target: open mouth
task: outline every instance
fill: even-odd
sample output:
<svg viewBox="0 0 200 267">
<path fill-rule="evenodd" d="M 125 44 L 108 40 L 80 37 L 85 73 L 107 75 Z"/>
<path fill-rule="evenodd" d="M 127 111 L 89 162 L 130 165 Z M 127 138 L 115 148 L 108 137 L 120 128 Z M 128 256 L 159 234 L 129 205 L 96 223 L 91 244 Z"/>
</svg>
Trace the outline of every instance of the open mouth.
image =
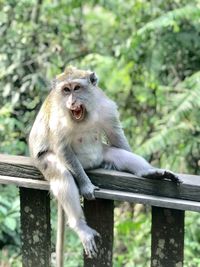
<svg viewBox="0 0 200 267">
<path fill-rule="evenodd" d="M 81 104 L 80 106 L 75 108 L 76 109 L 71 110 L 71 113 L 74 120 L 79 121 L 83 120 L 83 119 L 85 115 L 85 109 Z"/>
</svg>

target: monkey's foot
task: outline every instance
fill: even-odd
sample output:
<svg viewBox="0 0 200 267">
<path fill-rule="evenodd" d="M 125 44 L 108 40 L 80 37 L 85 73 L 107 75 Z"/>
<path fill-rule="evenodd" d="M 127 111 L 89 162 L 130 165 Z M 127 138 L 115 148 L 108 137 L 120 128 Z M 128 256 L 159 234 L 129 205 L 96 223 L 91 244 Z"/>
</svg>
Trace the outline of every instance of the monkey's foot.
<svg viewBox="0 0 200 267">
<path fill-rule="evenodd" d="M 98 250 L 96 245 L 95 238 L 96 237 L 100 238 L 100 234 L 95 230 L 86 225 L 84 225 L 84 227 L 80 230 L 78 230 L 78 234 L 83 245 L 85 252 L 85 253 L 89 258 L 93 258 L 97 257 L 97 254 Z"/>
<path fill-rule="evenodd" d="M 94 192 L 94 190 L 99 190 L 99 187 L 98 187 L 94 185 L 90 182 L 91 183 L 87 183 L 80 186 L 80 194 L 85 198 L 89 200 L 95 199 Z"/>
<path fill-rule="evenodd" d="M 178 183 L 182 183 L 182 182 L 179 177 L 179 176 L 172 172 L 168 170 L 163 169 L 151 168 L 153 169 L 148 169 L 148 170 L 141 173 L 139 175 L 146 178 L 159 179 L 165 179 L 165 178 L 175 182 Z"/>
</svg>

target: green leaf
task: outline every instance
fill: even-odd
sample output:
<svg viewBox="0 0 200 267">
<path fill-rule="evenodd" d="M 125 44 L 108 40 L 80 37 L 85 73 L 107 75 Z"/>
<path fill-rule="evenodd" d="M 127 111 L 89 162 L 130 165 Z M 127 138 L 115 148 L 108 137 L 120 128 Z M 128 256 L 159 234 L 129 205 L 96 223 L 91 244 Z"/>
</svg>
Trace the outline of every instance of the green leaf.
<svg viewBox="0 0 200 267">
<path fill-rule="evenodd" d="M 10 229 L 12 231 L 14 231 L 16 228 L 17 222 L 16 224 L 16 219 L 13 218 L 9 216 L 10 217 L 6 217 L 5 219 L 5 223 L 6 227 Z"/>
</svg>

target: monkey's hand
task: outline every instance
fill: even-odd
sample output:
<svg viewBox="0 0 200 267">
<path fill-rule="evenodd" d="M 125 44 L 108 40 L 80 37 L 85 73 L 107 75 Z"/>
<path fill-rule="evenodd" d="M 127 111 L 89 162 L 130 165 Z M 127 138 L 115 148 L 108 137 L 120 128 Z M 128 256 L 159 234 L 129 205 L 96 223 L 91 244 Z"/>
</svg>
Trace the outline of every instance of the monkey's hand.
<svg viewBox="0 0 200 267">
<path fill-rule="evenodd" d="M 90 182 L 86 182 L 88 183 L 83 183 L 83 184 L 79 186 L 80 194 L 85 198 L 89 200 L 95 199 L 94 192 L 94 190 L 99 190 L 99 187 L 98 187 L 94 185 Z"/>
<path fill-rule="evenodd" d="M 175 182 L 180 184 L 181 183 L 183 182 L 181 181 L 179 176 L 172 172 L 168 170 L 156 168 L 150 168 L 150 169 L 143 171 L 137 174 L 139 176 L 147 178 L 156 179 L 168 179 Z"/>
</svg>

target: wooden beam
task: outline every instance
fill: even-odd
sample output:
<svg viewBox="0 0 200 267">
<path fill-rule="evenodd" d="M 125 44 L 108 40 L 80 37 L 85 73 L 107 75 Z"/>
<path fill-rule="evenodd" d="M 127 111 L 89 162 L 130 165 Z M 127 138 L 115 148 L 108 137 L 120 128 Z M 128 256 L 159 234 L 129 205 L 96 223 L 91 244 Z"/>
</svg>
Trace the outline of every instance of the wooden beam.
<svg viewBox="0 0 200 267">
<path fill-rule="evenodd" d="M 31 159 L 32 158 L 20 156 L 12 156 L 8 155 L 0 154 L 0 175 L 7 176 L 17 177 L 22 178 L 33 179 L 37 179 L 44 180 L 43 176 L 42 175 L 39 170 L 35 167 Z"/>
<path fill-rule="evenodd" d="M 166 208 L 184 210 L 188 210 L 198 212 L 200 212 L 200 202 L 181 199 L 170 198 L 143 194 L 126 192 L 122 191 L 111 190 L 103 189 L 98 190 L 100 191 L 95 191 L 95 196 L 96 198 L 109 199 L 120 201 L 124 201 L 136 203 L 140 203 L 146 205 L 156 206 Z"/>
<path fill-rule="evenodd" d="M 151 260 L 151 267 L 172 267 L 183 266 L 184 237 L 184 211 L 154 207 L 152 207 L 152 240 L 151 253 L 152 251 Z"/>
<path fill-rule="evenodd" d="M 105 189 L 101 189 L 97 191 L 95 191 L 95 197 L 98 198 L 116 200 L 121 201 L 125 201 L 139 203 L 168 208 L 193 211 L 200 212 L 200 202 L 187 200 L 156 196 L 129 192 L 113 190 Z M 47 181 L 31 179 L 17 178 L 19 177 L 4 176 L 0 175 L 0 184 L 13 184 L 20 187 L 36 189 L 43 190 L 48 190 L 50 189 L 49 182 Z"/>
<path fill-rule="evenodd" d="M 113 171 L 109 171 L 101 169 L 96 169 L 98 170 L 88 171 L 88 175 L 93 183 L 103 189 L 117 190 L 126 192 L 137 193 L 147 195 L 151 195 L 160 197 L 164 197 L 194 201 L 200 201 L 200 176 L 180 174 L 183 183 L 179 185 L 173 182 L 165 180 L 159 180 L 137 177 L 131 174 L 122 172 Z M 1 155 L 0 156 L 0 175 L 5 176 L 17 177 L 21 178 L 42 180 L 43 178 L 42 174 L 34 167 L 32 162 L 29 157 Z"/>
<path fill-rule="evenodd" d="M 96 258 L 90 259 L 84 253 L 84 267 L 112 267 L 112 256 L 113 244 L 114 210 L 114 202 L 111 200 L 99 199 L 93 200 L 95 201 L 90 201 L 84 200 L 84 211 L 88 225 L 95 229 L 101 236 L 101 239 L 97 238 L 96 241 L 97 241 L 98 253 Z"/>
<path fill-rule="evenodd" d="M 29 188 L 43 190 L 49 190 L 50 188 L 49 182 L 44 180 L 28 179 L 18 177 L 6 176 L 0 175 L 0 184 L 8 184 L 6 185 L 12 184 L 21 187 L 25 188 Z"/>
<path fill-rule="evenodd" d="M 22 254 L 22 267 L 31 267 L 35 266 L 40 267 L 50 267 L 51 250 L 50 215 L 50 202 L 49 193 L 46 191 L 36 190 L 34 189 L 20 188 L 20 203 L 21 225 Z"/>
</svg>

